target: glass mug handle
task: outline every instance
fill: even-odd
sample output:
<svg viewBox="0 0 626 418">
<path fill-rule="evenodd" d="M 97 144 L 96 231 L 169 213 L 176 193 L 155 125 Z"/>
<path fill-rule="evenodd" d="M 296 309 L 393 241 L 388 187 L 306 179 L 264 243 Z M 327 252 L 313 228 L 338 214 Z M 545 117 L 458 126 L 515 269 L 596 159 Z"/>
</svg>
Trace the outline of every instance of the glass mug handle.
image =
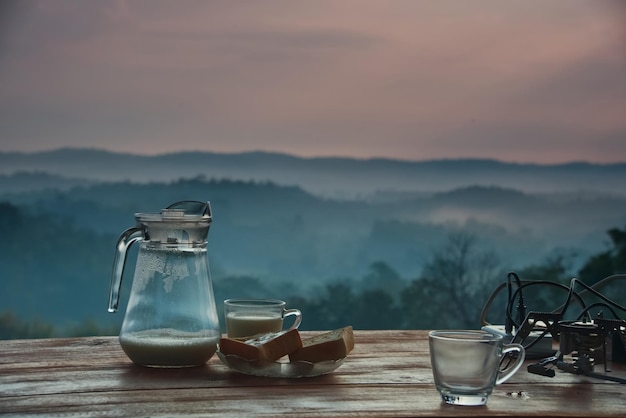
<svg viewBox="0 0 626 418">
<path fill-rule="evenodd" d="M 507 353 L 517 352 L 518 354 L 517 358 L 514 364 L 500 371 L 499 374 L 500 375 L 495 384 L 498 385 L 505 382 L 507 380 L 520 368 L 525 359 L 525 351 L 523 346 L 519 344 L 508 344 L 503 346 L 503 352 L 502 350 L 503 358 Z"/>
<path fill-rule="evenodd" d="M 295 316 L 294 321 L 290 328 L 288 328 L 288 330 L 295 329 L 297 329 L 301 323 L 302 317 L 301 311 L 298 309 L 283 309 L 283 319 L 287 317 L 288 316 Z"/>
</svg>

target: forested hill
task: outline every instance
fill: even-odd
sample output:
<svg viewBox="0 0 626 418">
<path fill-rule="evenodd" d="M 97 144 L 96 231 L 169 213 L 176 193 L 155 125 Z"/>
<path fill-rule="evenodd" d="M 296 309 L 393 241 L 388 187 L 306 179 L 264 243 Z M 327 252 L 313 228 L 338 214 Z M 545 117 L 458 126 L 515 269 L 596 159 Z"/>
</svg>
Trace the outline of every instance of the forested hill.
<svg viewBox="0 0 626 418">
<path fill-rule="evenodd" d="M 263 152 L 230 153 L 184 152 L 150 156 L 116 153 L 93 149 L 61 149 L 53 151 L 29 153 L 0 152 L 0 174 L 11 175 L 20 172 L 45 173 L 71 179 L 98 181 L 168 182 L 184 178 L 202 177 L 208 179 L 226 179 L 262 182 L 269 181 L 279 185 L 293 185 L 320 196 L 346 198 L 369 196 L 382 191 L 419 192 L 435 192 L 477 185 L 503 187 L 531 193 L 543 192 L 547 193 L 581 191 L 590 191 L 626 195 L 626 164 L 604 164 L 576 163 L 548 165 L 507 163 L 493 160 L 467 159 L 412 161 L 384 159 L 318 158 L 302 158 L 284 154 Z"/>
<path fill-rule="evenodd" d="M 109 319 L 105 310 L 116 238 L 127 228 L 134 225 L 135 212 L 156 212 L 175 201 L 191 199 L 211 201 L 214 218 L 209 234 L 209 256 L 214 279 L 223 281 L 216 289 L 220 296 L 237 296 L 224 293 L 225 284 L 238 282 L 233 278 L 246 278 L 250 290 L 250 279 L 270 295 L 303 295 L 336 279 L 346 283 L 363 278 L 372 264 L 382 262 L 407 282 L 419 276 L 424 265 L 434 252 L 440 251 L 449 236 L 460 231 L 475 236 L 477 245 L 494 253 L 505 271 L 541 262 L 557 248 L 575 248 L 580 260 L 603 249 L 608 228 L 626 226 L 626 196 L 549 195 L 524 193 L 516 190 L 478 186 L 381 201 L 337 200 L 315 196 L 297 187 L 247 181 L 195 179 L 150 183 L 114 182 L 0 195 L 0 233 L 4 239 L 0 256 L 0 276 L 2 283 L 0 306 L 23 317 L 42 317 L 61 322 L 79 318 Z"/>
</svg>

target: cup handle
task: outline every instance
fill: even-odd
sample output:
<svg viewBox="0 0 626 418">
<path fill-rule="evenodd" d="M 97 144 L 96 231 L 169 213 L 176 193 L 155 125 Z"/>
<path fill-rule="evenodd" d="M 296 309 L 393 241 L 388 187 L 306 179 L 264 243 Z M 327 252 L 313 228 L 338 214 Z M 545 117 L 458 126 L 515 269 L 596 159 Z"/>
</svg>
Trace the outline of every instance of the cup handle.
<svg viewBox="0 0 626 418">
<path fill-rule="evenodd" d="M 288 316 L 295 316 L 294 321 L 290 328 L 288 328 L 288 330 L 295 329 L 297 329 L 301 323 L 302 317 L 301 311 L 298 309 L 283 309 L 283 318 L 285 318 Z"/>
<path fill-rule="evenodd" d="M 518 371 L 525 359 L 525 351 L 523 346 L 519 344 L 508 344 L 503 346 L 503 352 L 502 350 L 503 358 L 507 353 L 517 352 L 518 354 L 517 358 L 514 364 L 499 372 L 499 377 L 496 381 L 496 385 L 503 383 L 511 377 L 514 373 Z"/>
</svg>

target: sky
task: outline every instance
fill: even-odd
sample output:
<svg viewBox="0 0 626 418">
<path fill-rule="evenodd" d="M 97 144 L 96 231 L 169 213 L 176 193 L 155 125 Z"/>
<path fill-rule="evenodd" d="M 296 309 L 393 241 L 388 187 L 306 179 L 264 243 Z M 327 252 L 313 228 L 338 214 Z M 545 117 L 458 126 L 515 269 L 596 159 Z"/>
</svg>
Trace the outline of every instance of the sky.
<svg viewBox="0 0 626 418">
<path fill-rule="evenodd" d="M 509 162 L 556 163 L 583 161 L 602 163 L 626 162 L 626 3 L 619 0 L 458 0 L 222 0 L 126 0 L 4 0 L 0 5 L 0 151 L 39 151 L 67 147 L 84 147 L 151 155 L 182 151 L 241 152 L 261 150 L 311 157 L 332 156 L 418 160 L 461 158 L 491 158 Z"/>
</svg>

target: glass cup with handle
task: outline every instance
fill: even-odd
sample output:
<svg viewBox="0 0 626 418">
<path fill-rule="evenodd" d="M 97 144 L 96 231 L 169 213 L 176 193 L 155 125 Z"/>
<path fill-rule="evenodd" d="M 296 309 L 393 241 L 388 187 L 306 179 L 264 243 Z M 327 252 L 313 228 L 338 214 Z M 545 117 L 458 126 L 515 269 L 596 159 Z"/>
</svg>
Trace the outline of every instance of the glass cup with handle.
<svg viewBox="0 0 626 418">
<path fill-rule="evenodd" d="M 227 335 L 230 338 L 244 338 L 264 333 L 283 331 L 283 326 L 284 318 L 290 316 L 294 316 L 294 321 L 288 329 L 294 329 L 299 327 L 302 319 L 302 315 L 300 309 L 286 309 L 286 302 L 281 300 L 271 299 L 228 299 L 224 301 L 224 312 Z"/>
<path fill-rule="evenodd" d="M 483 405 L 487 403 L 488 396 L 492 393 L 494 386 L 505 382 L 519 369 L 525 358 L 525 349 L 519 344 L 504 344 L 502 336 L 493 334 L 482 330 L 437 330 L 429 332 L 429 344 L 431 363 L 435 384 L 444 402 L 457 405 Z M 514 361 L 503 370 L 499 367 L 506 355 L 515 355 Z"/>
</svg>

